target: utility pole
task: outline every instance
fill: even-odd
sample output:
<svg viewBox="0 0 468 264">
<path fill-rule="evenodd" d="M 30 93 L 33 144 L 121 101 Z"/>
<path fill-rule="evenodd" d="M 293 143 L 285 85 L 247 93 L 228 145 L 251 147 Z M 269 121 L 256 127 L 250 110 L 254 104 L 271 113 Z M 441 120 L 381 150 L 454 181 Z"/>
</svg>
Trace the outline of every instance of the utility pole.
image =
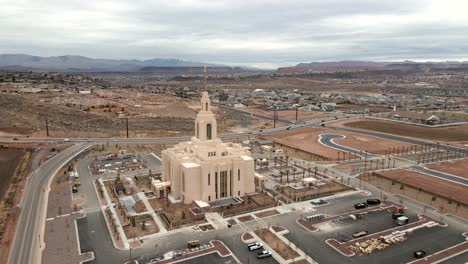
<svg viewBox="0 0 468 264">
<path fill-rule="evenodd" d="M 273 118 L 274 124 L 274 128 L 276 128 L 276 122 L 278 118 L 277 111 L 275 107 L 274 112 Z"/>
<path fill-rule="evenodd" d="M 46 133 L 47 137 L 49 137 L 49 133 L 48 120 L 47 115 L 45 118 L 46 129 Z"/>
<path fill-rule="evenodd" d="M 129 138 L 129 133 L 128 122 L 128 118 L 127 117 L 125 118 L 126 122 L 126 137 Z"/>
</svg>

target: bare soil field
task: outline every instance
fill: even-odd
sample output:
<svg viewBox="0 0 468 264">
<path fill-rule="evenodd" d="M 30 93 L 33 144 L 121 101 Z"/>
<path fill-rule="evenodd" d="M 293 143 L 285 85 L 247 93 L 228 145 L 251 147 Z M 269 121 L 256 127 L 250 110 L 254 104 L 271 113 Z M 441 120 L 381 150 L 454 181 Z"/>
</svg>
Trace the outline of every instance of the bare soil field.
<svg viewBox="0 0 468 264">
<path fill-rule="evenodd" d="M 47 116 L 50 136 L 59 137 L 126 137 L 126 117 L 128 120 L 130 137 L 159 136 L 190 135 L 194 130 L 194 119 L 199 107 L 198 96 L 189 100 L 174 96 L 121 90 L 113 92 L 109 91 L 92 93 L 88 95 L 73 93 L 35 94 L 22 94 L 24 95 L 2 93 L 0 97 L 0 115 L 4 118 L 0 119 L 0 131 L 6 135 L 13 136 L 18 135 L 46 136 L 46 124 L 45 120 Z M 216 106 L 212 108 L 218 120 L 218 131 L 223 132 L 230 132 L 232 127 L 256 127 L 260 125 L 256 119 L 227 110 L 220 111 Z"/>
<path fill-rule="evenodd" d="M 353 121 L 349 120 L 349 122 L 343 122 L 342 125 L 349 127 L 368 130 L 411 137 L 433 140 L 448 141 L 468 141 L 468 124 L 460 125 L 456 126 L 442 127 L 431 128 L 399 123 L 395 122 L 374 120 L 363 120 Z"/>
<path fill-rule="evenodd" d="M 466 178 L 468 178 L 468 160 L 464 159 L 466 160 L 461 160 L 444 162 L 435 164 L 429 164 L 425 166 L 429 168 L 430 169 L 445 172 L 454 175 Z"/>
<path fill-rule="evenodd" d="M 20 161 L 26 150 L 20 149 L 0 149 L 0 180 L 2 183 L 0 186 L 0 198 L 2 198 L 7 190 L 10 184 L 9 184 Z"/>
<path fill-rule="evenodd" d="M 441 196 L 449 198 L 463 203 L 468 205 L 468 197 L 466 194 L 467 190 L 466 186 L 456 183 L 444 180 L 434 177 L 413 171 L 401 170 L 393 170 L 380 172 L 378 174 L 390 179 L 400 182 L 413 187 L 421 189 L 431 193 L 437 194 Z"/>
<path fill-rule="evenodd" d="M 305 151 L 306 152 L 317 154 L 331 160 L 337 160 L 338 150 L 329 147 L 322 144 L 318 141 L 320 134 L 339 134 L 347 137 L 343 139 L 338 139 L 334 141 L 337 144 L 359 150 L 367 151 L 373 153 L 382 154 L 391 147 L 406 147 L 411 145 L 395 141 L 382 139 L 370 136 L 361 135 L 348 132 L 330 130 L 326 128 L 306 128 L 304 129 L 298 130 L 274 135 L 264 136 L 278 143 Z"/>
<path fill-rule="evenodd" d="M 290 247 L 273 233 L 269 230 L 265 228 L 263 228 L 254 231 L 257 236 L 258 236 L 266 243 L 278 254 L 284 259 L 287 260 L 295 258 L 300 256 L 299 254 Z"/>
</svg>

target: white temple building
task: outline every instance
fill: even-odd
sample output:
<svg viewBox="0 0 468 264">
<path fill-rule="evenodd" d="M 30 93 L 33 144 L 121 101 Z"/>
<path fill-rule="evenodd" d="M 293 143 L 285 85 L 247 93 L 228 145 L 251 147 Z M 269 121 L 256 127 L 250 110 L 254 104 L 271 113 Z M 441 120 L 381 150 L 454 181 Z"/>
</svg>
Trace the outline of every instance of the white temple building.
<svg viewBox="0 0 468 264">
<path fill-rule="evenodd" d="M 209 96 L 206 90 L 206 68 L 205 71 L 205 90 L 202 94 L 201 103 L 201 109 L 195 119 L 195 136 L 188 142 L 179 143 L 173 147 L 162 151 L 162 182 L 170 182 L 170 198 L 189 204 L 193 201 L 204 201 L 208 202 L 246 195 L 255 192 L 254 173 L 254 161 L 248 148 L 234 143 L 223 143 L 217 136 L 217 123 L 211 108 Z"/>
</svg>

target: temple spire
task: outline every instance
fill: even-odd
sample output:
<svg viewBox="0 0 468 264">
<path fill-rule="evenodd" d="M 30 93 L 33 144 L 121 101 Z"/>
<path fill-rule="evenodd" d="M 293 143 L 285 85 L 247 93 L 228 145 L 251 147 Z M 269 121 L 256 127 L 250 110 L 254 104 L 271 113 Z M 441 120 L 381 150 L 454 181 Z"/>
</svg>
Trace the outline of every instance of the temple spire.
<svg viewBox="0 0 468 264">
<path fill-rule="evenodd" d="M 208 66 L 204 65 L 204 91 L 207 92 L 207 67 Z"/>
</svg>

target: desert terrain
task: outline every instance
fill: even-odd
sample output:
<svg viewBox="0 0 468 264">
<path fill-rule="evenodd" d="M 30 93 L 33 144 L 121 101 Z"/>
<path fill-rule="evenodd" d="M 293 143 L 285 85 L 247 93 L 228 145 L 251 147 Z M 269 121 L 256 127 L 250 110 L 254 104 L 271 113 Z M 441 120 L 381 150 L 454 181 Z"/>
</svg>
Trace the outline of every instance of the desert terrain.
<svg viewBox="0 0 468 264">
<path fill-rule="evenodd" d="M 134 92 L 121 90 L 112 92 L 105 91 L 88 94 L 68 93 L 18 94 L 1 94 L 0 99 L 0 114 L 4 117 L 0 121 L 0 130 L 8 136 L 46 136 L 46 116 L 48 120 L 49 132 L 50 137 L 126 137 L 126 119 L 127 117 L 130 137 L 186 135 L 192 134 L 194 127 L 194 118 L 199 108 L 197 98 L 192 100 L 169 95 Z M 221 133 L 241 130 L 245 131 L 249 129 L 269 125 L 258 119 L 238 114 L 229 110 L 220 111 L 217 107 L 212 107 L 218 119 L 218 127 Z"/>
</svg>

